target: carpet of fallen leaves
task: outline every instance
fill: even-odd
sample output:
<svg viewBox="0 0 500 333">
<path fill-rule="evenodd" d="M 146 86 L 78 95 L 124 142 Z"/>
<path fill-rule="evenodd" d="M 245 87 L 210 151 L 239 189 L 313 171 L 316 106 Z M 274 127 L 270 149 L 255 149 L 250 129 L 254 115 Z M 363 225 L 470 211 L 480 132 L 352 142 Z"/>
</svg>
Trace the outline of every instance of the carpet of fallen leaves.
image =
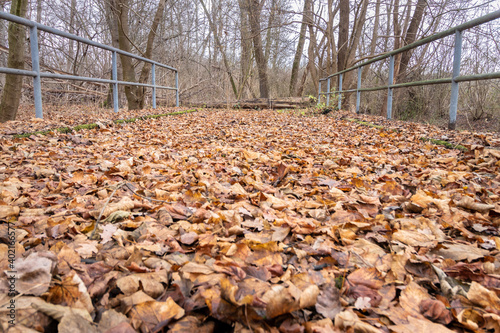
<svg viewBox="0 0 500 333">
<path fill-rule="evenodd" d="M 13 135 L 17 134 L 32 133 L 39 131 L 45 131 L 63 127 L 72 127 L 83 124 L 96 123 L 106 126 L 110 125 L 116 120 L 127 119 L 145 116 L 152 114 L 169 113 L 187 110 L 189 109 L 184 107 L 178 108 L 174 107 L 168 108 L 133 110 L 126 110 L 120 109 L 119 113 L 114 113 L 110 108 L 101 108 L 94 105 L 44 105 L 43 112 L 43 119 L 35 118 L 35 113 L 33 105 L 21 105 L 17 114 L 15 121 L 10 121 L 0 125 L 0 137 Z"/>
<path fill-rule="evenodd" d="M 446 132 L 413 123 L 380 129 L 342 120 L 341 115 L 309 117 L 272 111 L 215 111 L 211 110 L 126 124 L 105 124 L 102 128 L 67 134 L 57 133 L 20 138 L 4 135 L 0 140 L 0 287 L 0 324 L 7 330 L 10 321 L 8 305 L 14 302 L 16 311 L 14 331 L 23 332 L 279 332 L 434 332 L 500 331 L 500 203 L 500 154 L 497 137 Z M 453 137 L 470 150 L 465 153 L 419 140 L 424 135 Z M 16 296 L 8 295 L 11 274 L 15 275 Z M 3 133 L 12 132 L 12 123 L 6 123 Z"/>
</svg>

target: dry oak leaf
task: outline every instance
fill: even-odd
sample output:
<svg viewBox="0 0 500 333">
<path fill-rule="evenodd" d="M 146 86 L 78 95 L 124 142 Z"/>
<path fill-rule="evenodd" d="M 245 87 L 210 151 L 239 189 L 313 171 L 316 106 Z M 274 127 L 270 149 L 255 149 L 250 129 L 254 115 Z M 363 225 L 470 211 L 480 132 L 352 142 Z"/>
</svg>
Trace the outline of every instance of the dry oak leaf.
<svg viewBox="0 0 500 333">
<path fill-rule="evenodd" d="M 350 285 L 356 286 L 361 285 L 368 287 L 372 289 L 379 289 L 383 286 L 384 282 L 384 278 L 382 274 L 375 268 L 360 268 L 348 275 L 347 279 Z"/>
<path fill-rule="evenodd" d="M 60 283 L 57 283 L 52 287 L 50 289 L 47 297 L 47 301 L 53 304 L 57 304 L 66 305 L 75 308 L 85 309 L 90 313 L 94 312 L 94 307 L 92 301 L 85 285 L 81 279 L 75 271 L 71 271 Z"/>
<path fill-rule="evenodd" d="M 185 233 L 180 237 L 180 241 L 181 243 L 186 245 L 190 245 L 197 241 L 199 237 L 197 233 L 192 231 L 191 232 Z"/>
<path fill-rule="evenodd" d="M 91 321 L 88 320 L 77 314 L 72 313 L 64 316 L 59 323 L 57 327 L 59 333 L 78 333 L 82 332 L 89 333 L 98 333 L 103 332 L 98 329 L 97 325 Z"/>
<path fill-rule="evenodd" d="M 284 284 L 274 285 L 261 297 L 262 301 L 266 303 L 266 318 L 274 318 L 280 315 L 315 305 L 320 291 L 317 285 L 312 284 L 308 286 L 302 291 L 290 282 L 285 282 Z"/>
<path fill-rule="evenodd" d="M 187 273 L 204 274 L 206 275 L 214 273 L 214 270 L 210 267 L 204 264 L 200 264 L 192 262 L 187 262 L 181 269 L 182 272 Z"/>
<path fill-rule="evenodd" d="M 165 302 L 149 301 L 135 305 L 128 313 L 132 326 L 136 329 L 142 328 L 140 329 L 147 332 L 154 331 L 158 328 L 164 327 L 167 324 L 172 320 L 177 320 L 183 317 L 185 313 L 184 309 L 175 303 L 170 296 Z"/>
<path fill-rule="evenodd" d="M 100 330 L 104 332 L 110 329 L 114 328 L 123 323 L 127 323 L 127 325 L 129 321 L 127 317 L 123 314 L 112 309 L 108 310 L 107 310 L 103 313 L 98 326 Z"/>
<path fill-rule="evenodd" d="M 435 322 L 438 322 L 444 325 L 448 324 L 453 320 L 453 316 L 450 310 L 446 308 L 445 304 L 438 300 L 429 299 L 427 300 L 422 300 L 420 304 L 420 309 L 423 315 L 427 318 Z"/>
<path fill-rule="evenodd" d="M 101 244 L 104 244 L 110 241 L 111 241 L 113 235 L 118 229 L 118 227 L 112 224 L 106 224 L 102 226 L 103 231 L 101 233 Z"/>
<path fill-rule="evenodd" d="M 122 313 L 128 313 L 133 306 L 146 302 L 152 301 L 156 301 L 153 298 L 146 294 L 142 291 L 137 291 L 137 292 L 129 296 L 128 296 L 121 298 L 121 307 L 120 309 Z"/>
<path fill-rule="evenodd" d="M 457 321 L 463 325 L 464 327 L 476 332 L 483 328 L 485 323 L 483 318 L 482 311 L 481 312 L 473 308 L 466 308 L 458 313 L 457 317 Z"/>
<path fill-rule="evenodd" d="M 362 321 L 357 316 L 353 311 L 349 309 L 344 311 L 337 314 L 334 321 L 335 327 L 345 331 L 351 330 L 355 332 L 366 333 L 381 333 L 382 331 L 369 324 Z"/>
<path fill-rule="evenodd" d="M 32 307 L 37 310 L 53 318 L 59 322 L 64 316 L 74 314 L 78 315 L 92 322 L 92 318 L 87 310 L 78 308 L 72 308 L 67 306 L 57 305 L 51 304 L 44 301 L 40 298 L 37 298 L 32 300 Z"/>
<path fill-rule="evenodd" d="M 358 297 L 355 302 L 354 307 L 356 309 L 362 310 L 369 309 L 371 306 L 371 298 L 369 297 Z"/>
<path fill-rule="evenodd" d="M 118 211 L 128 211 L 132 210 L 135 206 L 135 205 L 133 201 L 130 197 L 122 197 L 119 202 L 115 203 L 110 203 L 105 207 L 103 212 L 101 218 L 105 218 L 111 214 L 112 213 Z M 95 209 L 89 212 L 90 215 L 96 219 L 98 218 L 100 214 L 103 207 L 104 206 L 102 206 L 97 209 Z"/>
<path fill-rule="evenodd" d="M 416 246 L 423 247 L 434 248 L 437 244 L 436 238 L 432 235 L 426 234 L 420 231 L 398 230 L 392 234 L 392 241 L 398 241 L 404 244 L 411 246 L 418 247 Z"/>
<path fill-rule="evenodd" d="M 408 319 L 408 324 L 402 324 L 389 326 L 390 330 L 397 333 L 427 333 L 431 332 L 436 333 L 455 333 L 443 325 L 434 323 L 426 319 L 422 319 L 416 318 L 410 316 Z"/>
<path fill-rule="evenodd" d="M 11 318 L 11 309 L 7 308 L 12 298 L 6 293 L 4 294 L 0 294 L 0 326 L 3 332 L 16 333 L 35 333 L 39 332 L 37 328 L 46 326 L 53 320 L 45 314 L 34 309 L 32 305 L 33 301 L 37 301 L 41 298 L 30 296 L 23 296 L 19 295 L 14 298 L 15 302 L 15 325 L 9 325 L 9 321 L 13 320 L 14 314 Z"/>
<path fill-rule="evenodd" d="M 449 207 L 449 203 L 452 199 L 437 199 L 432 197 L 428 195 L 422 190 L 418 190 L 416 194 L 411 197 L 410 201 L 415 204 L 419 206 L 419 207 L 428 208 L 430 204 L 433 204 L 438 207 L 441 211 L 445 213 L 449 213 L 450 209 Z"/>
<path fill-rule="evenodd" d="M 483 317 L 486 322 L 485 328 L 490 330 L 494 330 L 494 332 L 500 332 L 500 316 L 492 313 L 485 313 L 487 314 L 483 314 Z"/>
<path fill-rule="evenodd" d="M 210 333 L 214 332 L 215 324 L 213 321 L 204 322 L 196 317 L 192 316 L 188 316 L 178 321 L 170 328 L 169 333 L 184 333 L 188 332 L 205 333 Z"/>
<path fill-rule="evenodd" d="M 489 290 L 476 282 L 472 282 L 469 290 L 467 293 L 467 298 L 473 303 L 486 309 L 489 309 L 497 314 L 500 314 L 500 299 L 495 292 Z"/>
<path fill-rule="evenodd" d="M 401 296 L 399 297 L 399 301 L 401 308 L 403 308 L 408 316 L 417 317 L 415 318 L 426 319 L 421 315 L 420 308 L 421 301 L 430 299 L 430 295 L 428 294 L 427 290 L 422 287 L 416 283 L 412 281 L 406 287 L 401 293 Z M 389 317 L 389 318 L 395 322 L 397 322 Z"/>
<path fill-rule="evenodd" d="M 315 306 L 317 312 L 327 318 L 333 320 L 337 314 L 341 312 L 342 308 L 340 301 L 340 291 L 335 285 L 331 284 L 326 284 L 322 289 L 317 299 L 317 302 Z"/>
<path fill-rule="evenodd" d="M 65 244 L 59 241 L 55 246 L 51 248 L 51 252 L 57 252 L 58 263 L 57 267 L 59 275 L 64 275 L 70 272 L 73 267 L 80 265 L 81 259 L 77 252 Z"/>
<path fill-rule="evenodd" d="M 17 206 L 0 205 L 0 219 L 9 219 L 9 218 L 18 216 L 20 212 L 20 208 Z"/>
<path fill-rule="evenodd" d="M 14 265 L 16 273 L 14 273 L 16 280 L 16 291 L 23 294 L 39 296 L 48 290 L 52 276 L 52 272 L 56 266 L 57 260 L 56 256 L 52 252 L 45 251 L 41 252 L 37 252 L 31 253 L 27 258 L 19 258 L 15 260 Z M 7 281 L 6 279 L 2 281 L 1 291 L 6 293 L 9 289 L 7 285 Z M 5 273 L 8 277 L 13 274 L 6 271 Z"/>
<path fill-rule="evenodd" d="M 304 323 L 305 332 L 308 333 L 340 333 L 341 331 L 337 328 L 334 325 L 331 319 L 326 318 L 321 320 L 316 321 L 312 321 Z M 284 331 L 284 333 L 302 333 L 302 330 L 294 331 L 289 330 L 291 331 Z"/>
<path fill-rule="evenodd" d="M 432 251 L 432 254 L 439 256 L 441 256 L 446 259 L 451 259 L 457 261 L 467 260 L 470 262 L 477 259 L 482 258 L 490 253 L 489 251 L 481 249 L 472 245 L 464 244 L 455 244 L 446 242 L 448 243 L 441 243 L 440 246 Z"/>
<path fill-rule="evenodd" d="M 456 205 L 459 207 L 475 211 L 482 213 L 486 213 L 490 210 L 494 209 L 495 207 L 494 205 L 486 204 L 475 202 L 476 201 L 472 198 L 468 196 L 463 196 L 460 201 L 456 202 Z"/>
<path fill-rule="evenodd" d="M 163 292 L 165 288 L 163 284 L 167 285 L 168 281 L 167 272 L 164 270 L 152 273 L 141 273 L 129 275 L 121 278 L 116 281 L 117 286 L 125 295 L 129 295 L 133 294 L 139 290 L 142 285 L 142 290 L 151 297 L 156 298 L 160 296 Z"/>
<path fill-rule="evenodd" d="M 73 240 L 73 242 L 69 246 L 75 250 L 82 258 L 88 258 L 92 257 L 96 254 L 98 253 L 97 245 L 98 243 L 97 241 L 89 240 L 86 236 L 82 235 L 77 235 Z"/>
</svg>

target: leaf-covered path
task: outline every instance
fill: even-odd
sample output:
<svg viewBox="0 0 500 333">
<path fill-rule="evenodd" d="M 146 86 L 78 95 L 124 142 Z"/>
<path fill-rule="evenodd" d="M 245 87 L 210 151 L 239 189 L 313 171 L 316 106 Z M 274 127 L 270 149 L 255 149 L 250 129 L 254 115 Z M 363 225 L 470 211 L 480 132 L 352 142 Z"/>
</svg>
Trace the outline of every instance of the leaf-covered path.
<svg viewBox="0 0 500 333">
<path fill-rule="evenodd" d="M 121 124 L 106 124 L 103 128 L 17 139 L 6 135 L 0 141 L 0 246 L 2 276 L 0 322 L 8 327 L 9 282 L 7 270 L 16 270 L 16 325 L 21 331 L 36 330 L 67 332 L 153 332 L 157 331 L 188 332 L 339 332 L 349 330 L 364 332 L 440 332 L 500 329 L 500 274 L 498 226 L 500 222 L 500 150 L 483 144 L 498 144 L 498 138 L 445 133 L 431 127 L 406 123 L 381 129 L 343 120 L 338 116 L 305 117 L 297 113 L 266 111 L 202 111 L 194 113 Z M 421 137 L 453 136 L 469 150 L 465 152 L 421 141 Z M 9 246 L 15 249 L 16 260 L 9 261 Z M 15 229 L 15 240 L 7 231 Z"/>
</svg>

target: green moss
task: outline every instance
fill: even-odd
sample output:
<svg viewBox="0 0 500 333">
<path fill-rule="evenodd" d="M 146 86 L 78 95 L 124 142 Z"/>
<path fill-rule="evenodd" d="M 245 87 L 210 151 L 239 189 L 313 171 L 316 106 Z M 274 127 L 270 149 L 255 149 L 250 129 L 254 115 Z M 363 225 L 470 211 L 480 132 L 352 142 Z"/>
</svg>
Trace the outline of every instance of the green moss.
<svg viewBox="0 0 500 333">
<path fill-rule="evenodd" d="M 435 139 L 431 139 L 423 137 L 419 139 L 426 142 L 430 142 L 436 145 L 439 145 L 444 146 L 451 149 L 457 149 L 465 152 L 469 150 L 465 147 L 461 145 L 455 145 L 447 141 Z"/>
<path fill-rule="evenodd" d="M 350 118 L 346 118 L 346 120 L 366 126 L 375 128 L 379 129 L 383 129 L 384 127 L 380 125 L 378 125 L 363 121 L 356 119 Z"/>
<path fill-rule="evenodd" d="M 88 124 L 81 124 L 74 127 L 64 127 L 56 128 L 48 130 L 32 132 L 13 135 L 14 138 L 25 138 L 29 137 L 33 135 L 47 135 L 51 133 L 56 131 L 62 133 L 70 133 L 76 131 L 84 129 L 93 129 L 98 128 L 98 125 L 94 123 L 90 123 Z M 138 121 L 139 120 L 154 119 L 166 116 L 178 115 L 188 113 L 196 112 L 199 109 L 189 109 L 191 110 L 178 111 L 170 113 L 159 114 L 143 116 L 144 117 L 137 117 L 125 119 L 120 119 L 112 121 L 116 124 L 131 123 Z"/>
<path fill-rule="evenodd" d="M 457 149 L 465 152 L 469 150 L 465 147 L 461 145 L 455 145 L 447 141 L 441 140 L 433 139 L 422 137 L 420 140 L 433 143 L 434 144 L 444 146 L 451 149 Z M 346 118 L 346 120 L 352 122 L 371 127 L 379 129 L 384 129 L 384 127 L 379 125 L 374 124 L 367 122 L 352 118 Z M 392 129 L 393 131 L 397 131 L 396 129 Z"/>
<path fill-rule="evenodd" d="M 82 129 L 94 129 L 98 127 L 98 125 L 94 123 L 89 123 L 91 124 L 86 124 L 78 125 L 73 128 L 74 131 L 78 131 Z"/>
</svg>

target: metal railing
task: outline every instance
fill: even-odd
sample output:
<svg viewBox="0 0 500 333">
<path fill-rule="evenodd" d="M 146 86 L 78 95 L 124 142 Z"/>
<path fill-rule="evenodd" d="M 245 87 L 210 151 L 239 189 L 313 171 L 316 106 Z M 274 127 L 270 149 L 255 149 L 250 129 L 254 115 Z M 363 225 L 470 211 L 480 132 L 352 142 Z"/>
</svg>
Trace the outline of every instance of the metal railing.
<svg viewBox="0 0 500 333">
<path fill-rule="evenodd" d="M 338 108 L 341 109 L 342 103 L 342 93 L 356 92 L 356 113 L 359 113 L 361 92 L 375 91 L 388 89 L 387 108 L 387 119 L 392 119 L 392 109 L 393 89 L 404 87 L 451 83 L 451 93 L 449 113 L 449 129 L 455 129 L 456 125 L 457 109 L 458 104 L 459 82 L 492 79 L 496 79 L 500 78 L 500 72 L 496 72 L 461 76 L 460 71 L 462 44 L 462 33 L 463 31 L 499 18 L 500 18 L 500 10 L 498 10 L 473 20 L 427 37 L 395 50 L 376 57 L 357 65 L 330 75 L 319 80 L 318 104 L 322 95 L 326 95 L 326 103 L 328 107 L 330 103 L 330 95 L 338 93 Z M 453 62 L 452 77 L 421 81 L 417 81 L 394 84 L 394 60 L 396 55 L 401 53 L 442 38 L 449 36 L 455 34 L 454 55 Z M 389 66 L 388 85 L 369 88 L 361 88 L 361 74 L 363 66 L 382 60 L 389 57 Z M 342 90 L 343 73 L 357 69 L 357 85 L 356 89 Z M 331 78 L 339 75 L 338 91 L 330 91 L 331 82 Z M 327 92 L 322 92 L 321 81 L 327 81 Z"/>
<path fill-rule="evenodd" d="M 15 15 L 0 11 L 0 19 L 4 19 L 10 21 L 29 27 L 29 35 L 32 65 L 32 71 L 2 67 L 0 67 L 0 73 L 29 76 L 33 77 L 34 99 L 36 118 L 43 118 L 41 86 L 41 78 L 52 78 L 92 82 L 107 83 L 113 84 L 113 100 L 114 112 L 118 112 L 118 84 L 123 85 L 140 86 L 152 88 L 152 106 L 156 109 L 156 89 L 176 90 L 176 106 L 179 107 L 178 70 L 167 65 L 103 44 L 38 23 Z M 112 80 L 108 79 L 96 78 L 72 75 L 66 75 L 40 71 L 38 40 L 38 30 L 40 30 L 100 48 L 112 52 Z M 117 74 L 117 53 L 152 64 L 152 80 L 151 84 L 125 81 L 118 81 Z M 169 87 L 156 85 L 155 78 L 156 65 L 175 72 L 175 87 Z"/>
</svg>

